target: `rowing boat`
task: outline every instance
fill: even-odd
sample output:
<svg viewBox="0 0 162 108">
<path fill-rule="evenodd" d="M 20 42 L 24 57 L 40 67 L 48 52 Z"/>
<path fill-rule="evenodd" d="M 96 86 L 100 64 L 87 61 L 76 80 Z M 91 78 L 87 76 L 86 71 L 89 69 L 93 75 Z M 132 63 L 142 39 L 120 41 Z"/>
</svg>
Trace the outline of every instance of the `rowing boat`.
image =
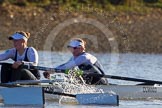
<svg viewBox="0 0 162 108">
<path fill-rule="evenodd" d="M 119 99 L 122 100 L 141 100 L 139 99 L 143 100 L 156 99 L 160 99 L 161 101 L 162 97 L 162 86 L 158 85 L 154 84 L 156 85 L 99 85 L 95 86 L 96 88 L 103 89 L 104 92 L 108 92 L 112 91 L 116 93 L 118 96 L 119 94 Z"/>
<path fill-rule="evenodd" d="M 71 94 L 64 93 L 65 89 L 63 86 L 67 85 L 67 82 L 58 82 L 49 81 L 51 80 L 36 81 L 29 80 L 27 81 L 14 82 L 10 85 L 12 86 L 16 84 L 21 84 L 22 87 L 17 87 L 11 88 L 1 87 L 0 90 L 1 91 L 0 94 L 4 97 L 8 99 L 5 99 L 7 104 L 12 104 L 13 102 L 13 97 L 17 97 L 20 96 L 20 97 L 19 101 L 15 101 L 15 103 L 18 102 L 24 98 L 24 96 L 21 94 L 26 94 L 25 96 L 26 101 L 22 101 L 21 104 L 32 104 L 29 97 L 35 95 L 36 99 L 34 100 L 39 100 L 39 105 L 40 104 L 44 104 L 44 100 L 43 97 L 45 97 L 45 100 L 52 100 L 60 102 L 60 98 L 62 103 L 76 103 L 76 100 L 74 99 L 75 95 Z M 122 100 L 144 100 L 157 99 L 161 100 L 162 98 L 162 86 L 160 85 L 154 84 L 156 85 L 85 85 L 89 88 L 94 88 L 98 90 L 103 92 L 103 94 L 106 94 L 107 92 L 106 100 L 109 99 L 109 102 L 114 102 L 113 104 L 111 103 L 110 105 L 119 105 L 118 100 L 114 101 L 111 101 L 111 99 L 117 99 L 116 96 L 119 96 L 119 99 Z M 83 101 L 82 96 L 86 99 L 88 95 L 84 96 L 83 94 L 77 96 L 81 97 L 79 101 Z M 44 89 L 45 95 L 46 96 L 42 95 L 42 89 L 40 88 L 44 88 Z M 34 90 L 35 89 L 37 94 L 30 92 Z M 110 96 L 115 93 L 117 94 L 112 97 Z M 93 97 L 91 93 L 89 97 Z M 73 85 L 71 86 L 75 88 L 75 86 Z M 28 95 L 32 93 L 34 95 Z M 35 102 L 37 105 L 38 101 Z M 37 83 L 39 85 L 34 85 Z M 10 93 L 14 95 L 13 96 L 11 95 L 10 94 Z M 70 87 L 70 85 L 67 86 Z M 47 92 L 45 92 L 45 91 L 49 91 Z M 28 100 L 28 103 L 25 103 L 27 102 Z M 95 94 L 94 92 L 93 95 Z"/>
<path fill-rule="evenodd" d="M 119 105 L 119 100 L 118 95 L 115 95 L 117 94 L 106 92 L 108 93 L 102 93 L 96 92 L 86 93 L 77 92 L 79 93 L 65 93 L 63 89 L 64 88 L 60 88 L 60 85 L 55 82 L 49 84 L 49 83 L 45 85 L 41 83 L 39 85 L 35 85 L 36 83 L 37 81 L 28 80 L 28 84 L 30 84 L 30 85 L 24 85 L 23 83 L 27 84 L 26 83 L 26 81 L 19 81 L 11 83 L 1 83 L 0 86 L 1 86 L 0 91 L 0 95 L 3 100 L 4 105 L 32 105 L 43 106 L 45 102 L 44 98 L 45 99 L 47 100 L 50 97 L 56 101 L 60 102 L 60 97 L 62 102 L 62 99 L 64 104 L 65 103 L 74 104 L 88 105 L 92 104 L 102 105 Z M 62 96 L 66 97 L 70 97 L 69 98 L 65 98 L 66 100 L 63 100 L 62 97 Z M 31 85 L 32 84 L 30 83 L 34 83 L 34 85 Z M 34 99 L 32 98 L 34 95 Z M 47 82 L 46 80 L 45 82 Z M 66 83 L 67 85 L 67 82 Z M 56 85 L 53 85 L 54 84 Z"/>
<path fill-rule="evenodd" d="M 120 100 L 141 100 L 158 99 L 162 100 L 162 86 L 158 84 L 154 84 L 156 85 L 85 85 L 81 88 L 83 89 L 85 90 L 85 88 L 91 88 L 96 90 L 101 91 L 105 93 L 111 93 L 109 92 L 116 93 L 118 95 Z M 48 89 L 53 90 L 57 92 L 63 92 L 66 90 L 64 89 L 71 90 L 75 89 L 77 92 L 79 88 L 78 88 L 73 84 L 69 85 L 68 82 L 58 82 L 47 80 L 33 81 L 29 81 L 29 80 L 27 81 L 15 82 L 16 85 L 16 83 L 23 84 L 33 84 L 38 83 L 41 85 L 31 85 L 33 86 L 39 86 L 46 87 Z M 53 98 L 54 96 L 52 95 L 51 97 Z M 31 86 L 30 85 L 26 85 L 29 86 Z M 75 93 L 75 91 L 72 92 Z M 12 84 L 14 84 L 13 82 Z M 84 92 L 83 90 L 82 92 Z M 86 90 L 85 92 L 87 92 Z"/>
<path fill-rule="evenodd" d="M 151 83 L 155 82 L 160 84 L 144 85 L 117 85 L 113 84 L 107 85 L 87 85 L 88 87 L 92 87 L 93 89 L 96 88 L 96 89 L 104 92 L 104 93 L 108 93 L 112 92 L 116 93 L 119 97 L 119 99 L 124 100 L 137 100 L 141 99 L 145 100 L 152 99 L 162 99 L 162 89 L 161 82 L 159 81 L 143 80 L 142 81 L 150 82 L 148 83 Z M 60 73 L 59 74 L 55 74 L 55 79 L 59 80 L 60 81 L 66 82 L 65 78 L 61 77 L 57 77 L 57 75 L 60 75 Z M 142 80 L 140 79 L 136 79 L 136 80 L 141 80 L 140 81 Z M 133 78 L 134 81 L 135 79 L 135 78 Z M 132 78 L 130 78 L 128 79 L 132 79 Z M 62 74 L 61 75 L 65 75 L 63 74 Z M 55 86 L 57 86 L 56 84 Z M 86 86 L 85 88 L 87 88 Z"/>
<path fill-rule="evenodd" d="M 116 93 L 119 97 L 120 100 L 137 100 L 141 99 L 145 100 L 152 99 L 162 99 L 162 86 L 160 84 L 148 85 L 85 85 L 82 87 L 77 87 L 77 85 L 69 83 L 63 73 L 57 73 L 52 76 L 56 79 L 50 80 L 44 80 L 32 81 L 30 80 L 26 81 L 12 82 L 12 84 L 23 84 L 21 85 L 32 84 L 30 85 L 38 83 L 42 86 L 47 87 L 45 88 L 50 88 L 50 90 L 53 90 L 57 92 L 65 92 L 65 88 L 68 91 L 72 91 L 72 93 L 77 93 L 77 91 L 81 91 L 82 93 L 86 92 L 90 92 L 84 89 L 89 88 L 95 89 L 94 88 L 99 91 L 101 91 L 105 93 L 109 93 L 111 92 Z M 80 88 L 81 88 L 83 89 L 82 92 Z M 35 85 L 34 85 L 32 86 L 37 86 Z M 54 96 L 53 96 L 51 97 L 56 97 Z M 93 92 L 95 92 L 94 90 Z"/>
<path fill-rule="evenodd" d="M 83 83 L 78 87 L 76 86 L 78 86 L 75 82 L 71 81 L 70 82 L 71 76 L 68 76 L 63 73 L 56 73 L 50 78 L 53 78 L 49 80 L 45 80 L 31 81 L 33 80 L 24 81 L 12 82 L 11 85 L 19 84 L 23 87 L 32 87 L 30 86 L 38 88 L 38 91 L 42 91 L 39 88 L 43 88 L 45 92 L 46 98 L 51 97 L 57 100 L 57 99 L 60 100 L 60 97 L 65 96 L 76 98 L 82 103 L 82 101 L 85 105 L 86 103 L 87 102 L 83 101 L 85 98 L 86 101 L 95 99 L 94 96 L 98 96 L 101 95 L 101 99 L 100 97 L 97 101 L 94 101 L 94 103 L 102 104 L 103 103 L 104 104 L 104 100 L 108 100 L 109 101 L 105 101 L 107 105 L 108 104 L 113 105 L 118 105 L 118 95 L 120 100 L 137 100 L 141 99 L 145 100 L 154 99 L 162 99 L 162 86 L 159 84 L 162 84 L 162 82 L 160 81 L 149 80 L 133 78 L 117 76 L 107 75 L 98 75 L 101 77 L 116 79 L 122 80 L 133 81 L 142 82 L 151 84 L 153 85 L 86 85 L 83 80 Z M 37 66 L 33 68 L 37 68 L 41 70 L 56 70 L 52 68 L 51 69 Z M 87 88 L 92 88 L 96 90 L 92 92 L 89 92 L 89 90 L 87 94 L 86 95 L 87 90 L 84 90 Z M 69 90 L 72 94 L 65 93 L 68 91 L 69 93 Z M 95 76 L 99 74 L 91 74 Z M 98 93 L 97 95 L 98 91 L 100 91 L 99 94 Z M 35 84 L 39 84 L 40 85 L 35 85 Z M 93 101 L 89 101 L 92 102 L 93 105 Z M 78 90 L 79 92 L 79 93 L 77 92 Z M 84 91 L 81 90 L 83 89 Z M 29 93 L 30 95 L 30 90 Z M 56 96 L 53 95 L 58 95 Z M 96 91 L 97 89 L 97 93 Z M 106 98 L 105 96 L 106 94 Z"/>
<path fill-rule="evenodd" d="M 151 85 L 153 86 L 149 85 L 96 85 L 91 87 L 97 87 L 95 88 L 99 89 L 105 93 L 111 93 L 109 92 L 116 93 L 118 95 L 120 100 L 144 100 L 157 99 L 162 100 L 162 86 L 158 85 Z M 58 88 L 57 91 L 62 91 L 62 89 Z"/>
</svg>

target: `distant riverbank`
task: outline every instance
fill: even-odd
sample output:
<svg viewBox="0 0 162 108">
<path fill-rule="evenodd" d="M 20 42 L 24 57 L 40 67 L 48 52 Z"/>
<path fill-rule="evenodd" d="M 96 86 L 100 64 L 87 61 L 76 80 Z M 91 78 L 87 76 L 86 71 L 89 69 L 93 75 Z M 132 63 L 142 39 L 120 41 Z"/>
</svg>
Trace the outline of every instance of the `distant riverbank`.
<svg viewBox="0 0 162 108">
<path fill-rule="evenodd" d="M 162 53 L 162 8 L 153 8 L 146 12 L 125 11 L 121 12 L 115 11 L 110 11 L 98 8 L 90 7 L 83 5 L 80 9 L 58 7 L 58 4 L 52 4 L 46 7 L 22 6 L 12 5 L 8 4 L 0 5 L 0 23 L 1 27 L 0 34 L 1 39 L 0 42 L 0 50 L 3 50 L 12 47 L 12 42 L 8 41 L 7 37 L 13 33 L 13 32 L 21 30 L 28 31 L 31 33 L 31 37 L 29 41 L 29 46 L 32 46 L 39 50 L 43 50 L 62 51 L 66 49 L 66 45 L 69 39 L 76 36 L 81 37 L 85 39 L 87 43 L 87 50 L 97 52 L 120 52 L 122 53 L 127 52 L 150 53 Z"/>
</svg>

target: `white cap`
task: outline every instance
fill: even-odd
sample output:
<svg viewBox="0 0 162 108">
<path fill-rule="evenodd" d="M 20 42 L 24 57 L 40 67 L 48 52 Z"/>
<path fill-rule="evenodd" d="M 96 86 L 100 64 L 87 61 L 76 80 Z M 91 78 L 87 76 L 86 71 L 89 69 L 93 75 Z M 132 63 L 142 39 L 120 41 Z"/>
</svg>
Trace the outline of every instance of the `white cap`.
<svg viewBox="0 0 162 108">
<path fill-rule="evenodd" d="M 75 47 L 84 46 L 84 43 L 77 40 L 71 40 L 68 46 L 69 47 Z"/>
<path fill-rule="evenodd" d="M 29 39 L 25 36 L 19 33 L 16 33 L 9 37 L 9 40 L 15 40 L 24 39 L 26 41 Z"/>
</svg>

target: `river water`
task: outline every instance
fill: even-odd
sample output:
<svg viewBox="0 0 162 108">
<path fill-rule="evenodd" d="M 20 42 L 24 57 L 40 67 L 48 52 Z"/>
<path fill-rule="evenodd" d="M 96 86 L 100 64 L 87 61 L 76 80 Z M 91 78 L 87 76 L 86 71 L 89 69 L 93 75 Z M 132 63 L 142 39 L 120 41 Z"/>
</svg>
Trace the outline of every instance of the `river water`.
<svg viewBox="0 0 162 108">
<path fill-rule="evenodd" d="M 102 54 L 101 53 L 99 54 L 93 53 L 103 65 L 105 70 L 106 70 L 106 74 L 111 75 L 121 76 L 137 78 L 148 79 L 153 80 L 157 80 L 162 81 L 162 55 L 160 54 L 139 54 L 135 53 L 117 54 L 108 54 L 110 53 Z M 45 103 L 45 107 L 48 108 L 161 108 L 162 106 L 162 100 L 139 101 L 128 101 L 120 100 L 120 102 L 119 106 L 106 106 L 92 105 L 94 106 L 88 105 L 74 105 L 64 104 L 60 104 L 56 102 L 48 101 Z M 54 67 L 67 61 L 72 55 L 70 53 L 64 52 L 66 53 L 54 52 L 49 52 L 39 51 L 39 57 L 40 57 L 39 61 L 39 65 L 42 66 L 50 67 Z M 123 85 L 129 84 L 127 85 L 133 84 L 137 84 L 137 82 L 123 81 L 119 80 L 109 79 L 110 84 L 111 83 L 118 84 L 125 84 Z"/>
<path fill-rule="evenodd" d="M 137 54 L 132 53 L 122 54 L 97 54 L 93 53 L 99 60 L 103 65 L 105 70 L 106 70 L 106 74 L 120 76 L 130 77 L 147 79 L 154 80 L 161 80 L 162 82 L 162 55 L 160 54 Z M 47 102 L 45 105 L 46 107 L 51 108 L 56 108 L 54 107 L 61 108 L 105 108 L 109 107 L 118 108 L 161 108 L 162 106 L 162 100 L 152 100 L 148 101 L 120 101 L 120 105 L 116 107 L 112 106 L 94 106 L 75 105 L 64 105 L 53 102 Z M 67 61 L 72 55 L 69 53 L 48 52 L 47 52 L 39 52 L 40 56 L 40 65 L 43 66 L 54 67 Z M 125 84 L 123 85 L 130 84 L 137 84 L 137 82 L 123 81 L 119 80 L 109 79 L 110 84 L 111 83 L 120 84 Z M 47 56 L 44 55 L 49 55 Z"/>
</svg>

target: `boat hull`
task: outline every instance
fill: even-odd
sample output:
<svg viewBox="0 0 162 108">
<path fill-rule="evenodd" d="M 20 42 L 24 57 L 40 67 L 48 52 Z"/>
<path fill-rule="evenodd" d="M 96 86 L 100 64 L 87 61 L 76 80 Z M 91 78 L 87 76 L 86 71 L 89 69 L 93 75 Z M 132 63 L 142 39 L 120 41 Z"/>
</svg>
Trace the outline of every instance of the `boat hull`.
<svg viewBox="0 0 162 108">
<path fill-rule="evenodd" d="M 119 99 L 122 100 L 146 100 L 155 99 L 162 100 L 162 86 L 159 86 L 155 85 L 157 86 L 139 85 L 96 85 L 91 87 L 95 88 L 94 87 L 101 90 L 105 93 L 110 93 L 112 92 L 119 96 Z M 60 99 L 60 96 L 48 96 L 52 98 L 58 97 L 57 98 L 59 97 Z M 56 91 L 62 91 L 61 89 L 59 90 L 59 89 Z"/>
<path fill-rule="evenodd" d="M 103 91 L 105 93 L 110 93 L 112 92 L 119 96 L 119 99 L 122 100 L 138 100 L 143 99 L 141 100 L 158 99 L 162 100 L 162 86 L 160 85 L 154 84 L 156 85 L 84 85 L 82 88 L 80 85 L 79 89 L 75 89 L 77 88 L 77 85 L 68 83 L 69 82 L 52 82 L 52 85 L 50 81 L 46 81 L 42 83 L 39 83 L 43 81 L 38 81 L 39 85 L 32 85 L 33 86 L 41 86 L 45 88 L 48 90 L 58 92 L 66 92 L 65 90 L 71 91 L 71 93 L 78 94 L 79 92 L 76 91 L 80 91 L 81 94 L 82 93 L 84 93 L 81 89 L 85 90 L 87 88 L 95 88 L 99 90 L 97 91 Z M 54 99 L 62 97 L 63 96 L 52 95 L 48 97 L 52 98 L 50 97 L 54 98 Z M 33 81 L 28 81 L 28 83 L 31 84 L 32 82 Z M 31 86 L 31 85 L 27 85 L 28 87 Z M 27 81 L 25 81 L 25 85 L 27 82 Z M 22 81 L 21 84 L 24 84 Z M 19 83 L 21 82 L 17 82 L 15 83 Z M 50 82 L 50 84 L 48 83 L 46 82 Z M 36 83 L 35 81 L 34 83 Z M 95 93 L 94 91 L 93 93 Z"/>
<path fill-rule="evenodd" d="M 98 85 L 94 87 L 97 87 L 95 88 L 102 89 L 105 93 L 110 92 L 112 92 L 110 91 L 117 93 L 115 94 L 119 95 L 119 99 L 126 100 L 136 100 L 143 99 L 141 100 L 157 99 L 162 99 L 162 86 L 156 86 L 158 85 L 153 86 L 141 85 Z"/>
</svg>

